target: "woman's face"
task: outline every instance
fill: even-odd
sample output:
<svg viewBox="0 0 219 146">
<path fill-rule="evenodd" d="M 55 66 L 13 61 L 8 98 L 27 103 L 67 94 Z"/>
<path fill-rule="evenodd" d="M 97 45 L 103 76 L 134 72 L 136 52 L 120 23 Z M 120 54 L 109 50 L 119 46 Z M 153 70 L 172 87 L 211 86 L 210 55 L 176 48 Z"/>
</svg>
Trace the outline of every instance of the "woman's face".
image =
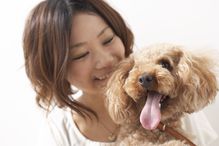
<svg viewBox="0 0 219 146">
<path fill-rule="evenodd" d="M 109 77 L 115 68 L 119 61 L 125 58 L 125 49 L 123 44 L 120 38 L 114 34 L 113 30 L 106 24 L 102 18 L 94 14 L 83 13 L 79 13 L 73 17 L 71 36 L 70 45 L 71 45 L 70 54 L 70 63 L 68 68 L 67 79 L 70 83 L 87 94 L 97 94 L 102 93 L 103 90 Z"/>
</svg>

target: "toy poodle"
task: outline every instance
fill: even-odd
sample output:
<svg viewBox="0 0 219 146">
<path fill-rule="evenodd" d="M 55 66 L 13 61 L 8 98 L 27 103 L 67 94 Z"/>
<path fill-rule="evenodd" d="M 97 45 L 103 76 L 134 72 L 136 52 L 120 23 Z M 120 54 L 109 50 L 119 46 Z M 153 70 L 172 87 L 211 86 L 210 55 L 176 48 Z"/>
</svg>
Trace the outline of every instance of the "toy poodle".
<svg viewBox="0 0 219 146">
<path fill-rule="evenodd" d="M 121 62 L 116 70 L 108 81 L 106 94 L 107 96 L 106 103 L 110 116 L 116 123 L 120 125 L 120 131 L 115 145 L 134 146 L 138 146 L 142 145 L 147 146 L 186 146 L 195 145 L 192 141 L 192 136 L 181 128 L 181 118 L 187 113 L 192 113 L 198 111 L 206 106 L 215 99 L 218 89 L 217 75 L 214 69 L 217 66 L 213 59 L 205 54 L 199 55 L 190 51 L 186 50 L 181 46 L 170 44 L 155 44 L 133 54 L 128 58 Z"/>
</svg>

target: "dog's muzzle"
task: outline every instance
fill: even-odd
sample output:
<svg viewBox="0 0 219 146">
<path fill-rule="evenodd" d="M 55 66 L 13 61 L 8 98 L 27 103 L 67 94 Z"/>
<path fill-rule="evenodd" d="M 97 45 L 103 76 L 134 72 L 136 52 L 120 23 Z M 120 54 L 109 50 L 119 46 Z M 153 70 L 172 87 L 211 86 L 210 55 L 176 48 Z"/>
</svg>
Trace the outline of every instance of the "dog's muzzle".
<svg viewBox="0 0 219 146">
<path fill-rule="evenodd" d="M 139 78 L 138 81 L 141 86 L 146 89 L 150 89 L 149 90 L 154 88 L 156 84 L 156 78 L 154 76 L 147 73 L 143 73 Z"/>
</svg>

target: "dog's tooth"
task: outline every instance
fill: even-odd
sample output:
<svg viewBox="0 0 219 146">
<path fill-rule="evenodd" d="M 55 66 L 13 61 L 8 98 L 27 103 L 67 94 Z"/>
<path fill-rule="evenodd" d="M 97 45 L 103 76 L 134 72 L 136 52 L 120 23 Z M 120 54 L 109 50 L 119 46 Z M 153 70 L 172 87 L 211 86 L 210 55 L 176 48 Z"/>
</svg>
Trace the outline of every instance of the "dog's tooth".
<svg viewBox="0 0 219 146">
<path fill-rule="evenodd" d="M 161 108 L 161 103 L 159 103 L 159 108 Z"/>
</svg>

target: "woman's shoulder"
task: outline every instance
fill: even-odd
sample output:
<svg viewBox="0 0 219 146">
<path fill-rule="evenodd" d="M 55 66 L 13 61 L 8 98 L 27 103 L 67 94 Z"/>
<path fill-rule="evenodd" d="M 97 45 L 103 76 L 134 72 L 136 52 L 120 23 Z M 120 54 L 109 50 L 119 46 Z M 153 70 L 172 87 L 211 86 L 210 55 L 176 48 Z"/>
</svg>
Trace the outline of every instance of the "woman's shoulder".
<svg viewBox="0 0 219 146">
<path fill-rule="evenodd" d="M 72 118 L 72 116 L 71 111 L 67 109 L 63 109 L 58 107 L 55 107 L 48 113 L 47 118 L 47 122 L 48 124 L 52 135 L 58 146 L 59 145 L 63 145 L 67 146 L 78 145 L 81 140 L 82 140 L 79 134 L 80 134 L 78 130 L 77 132 L 77 128 Z"/>
<path fill-rule="evenodd" d="M 39 146 L 48 146 L 46 145 L 59 146 L 64 145 L 69 146 L 71 145 L 69 140 L 66 139 L 69 137 L 70 131 L 66 129 L 69 128 L 69 122 L 68 111 L 65 111 L 57 107 L 55 107 L 49 112 L 42 110 L 43 118 L 42 122 L 43 121 L 38 134 L 37 143 L 36 145 Z"/>
<path fill-rule="evenodd" d="M 59 124 L 65 122 L 63 123 L 69 122 L 71 116 L 70 115 L 70 110 L 60 108 L 56 106 L 51 110 L 51 111 L 47 113 L 46 117 L 48 122 L 50 123 L 51 122 L 55 124 Z"/>
<path fill-rule="evenodd" d="M 47 119 L 48 124 L 53 137 L 57 144 L 57 145 L 64 146 L 62 145 L 69 146 L 74 146 L 78 145 L 83 146 L 88 146 L 92 145 L 93 146 L 97 146 L 104 145 L 104 143 L 98 142 L 93 141 L 86 138 L 79 130 L 72 117 L 74 112 L 70 112 L 72 111 L 69 109 L 62 109 L 58 107 L 54 107 L 52 111 L 48 114 Z"/>
</svg>

